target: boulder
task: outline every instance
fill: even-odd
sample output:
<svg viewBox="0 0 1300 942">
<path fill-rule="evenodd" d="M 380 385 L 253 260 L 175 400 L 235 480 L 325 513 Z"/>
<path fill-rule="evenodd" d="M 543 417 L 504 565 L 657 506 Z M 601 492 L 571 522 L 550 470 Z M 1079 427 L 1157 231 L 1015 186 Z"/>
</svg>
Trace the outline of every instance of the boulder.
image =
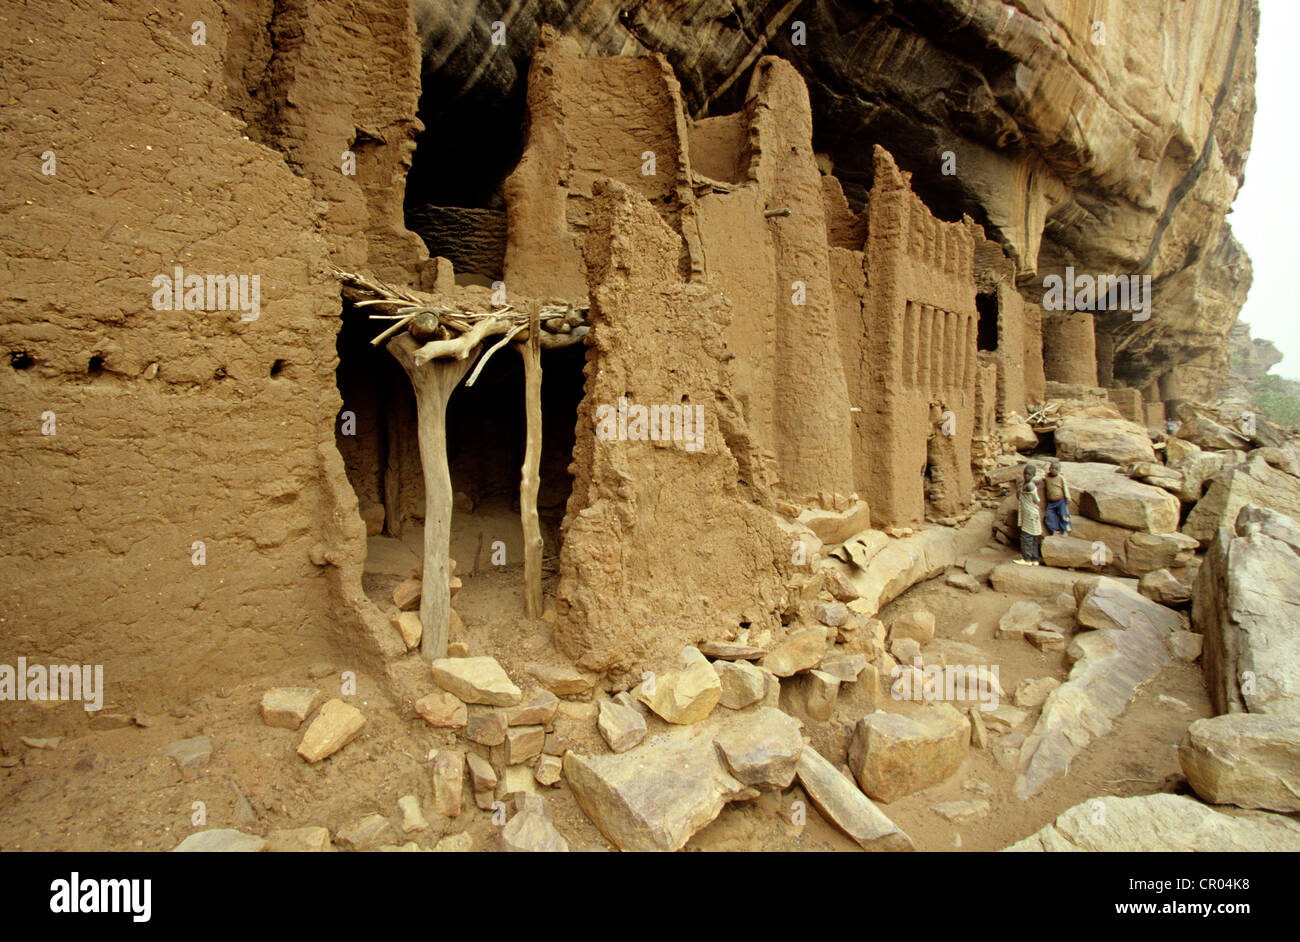
<svg viewBox="0 0 1300 942">
<path fill-rule="evenodd" d="M 1203 497 L 1207 484 L 1212 477 L 1227 466 L 1236 464 L 1235 456 L 1224 452 L 1198 452 L 1182 457 L 1175 463 L 1171 461 L 1171 467 L 1183 477 L 1178 495 L 1183 502 L 1195 503 Z"/>
<path fill-rule="evenodd" d="M 878 710 L 862 718 L 855 727 L 849 755 L 849 766 L 863 791 L 872 798 L 888 802 L 942 782 L 955 773 L 966 756 L 970 740 L 970 722 L 960 711 L 946 703 L 923 707 L 908 715 L 887 713 Z"/>
<path fill-rule="evenodd" d="M 1236 532 L 1223 528 L 1211 545 L 1193 584 L 1192 624 L 1204 638 L 1202 661 L 1211 702 L 1217 713 L 1240 712 L 1300 715 L 1300 594 L 1300 527 L 1295 519 L 1266 508 L 1246 506 L 1239 515 Z"/>
<path fill-rule="evenodd" d="M 1232 449 L 1245 449 L 1250 441 L 1238 432 L 1203 415 L 1188 415 L 1181 423 L 1178 429 L 1179 437 L 1203 449 L 1211 450 Z"/>
<path fill-rule="evenodd" d="M 804 747 L 798 721 L 778 709 L 761 707 L 751 722 L 734 724 L 720 731 L 714 739 L 714 743 L 728 771 L 738 780 L 761 791 L 779 791 L 788 788 L 793 781 L 799 756 Z"/>
<path fill-rule="evenodd" d="M 1300 726 L 1295 717 L 1263 714 L 1231 713 L 1192 722 L 1179 749 L 1180 765 L 1191 787 L 1201 798 L 1212 803 L 1290 813 L 1300 812 Z"/>
<path fill-rule="evenodd" d="M 1059 680 L 1046 676 L 1022 681 L 1016 687 L 1014 692 L 1013 701 L 1016 706 L 1027 709 L 1033 709 L 1041 706 L 1050 694 L 1062 684 Z"/>
<path fill-rule="evenodd" d="M 1154 601 L 1167 606 L 1178 606 L 1191 600 L 1191 589 L 1176 578 L 1166 569 L 1158 569 L 1143 575 L 1139 581 L 1139 593 Z"/>
<path fill-rule="evenodd" d="M 334 754 L 359 736 L 366 723 L 365 718 L 359 709 L 338 699 L 331 699 L 323 705 L 306 731 L 297 749 L 298 754 L 309 763 L 318 762 Z"/>
<path fill-rule="evenodd" d="M 1111 852 L 1292 852 L 1300 850 L 1300 824 L 1284 816 L 1262 812 L 1223 813 L 1188 796 L 1163 793 L 1125 798 L 1105 796 L 1089 799 L 1063 812 L 1055 821 L 1032 835 L 1004 849 L 1015 852 L 1066 851 Z"/>
<path fill-rule="evenodd" d="M 1027 422 L 1020 421 L 1018 422 L 1008 422 L 1001 425 L 999 430 L 1004 446 L 1018 452 L 1027 451 L 1037 446 L 1038 438 L 1033 429 Z"/>
<path fill-rule="evenodd" d="M 797 768 L 799 781 L 813 806 L 831 824 L 869 851 L 915 851 L 914 842 L 846 777 L 810 745 L 805 743 L 800 753 Z"/>
<path fill-rule="evenodd" d="M 1129 574 L 1139 576 L 1158 569 L 1182 568 L 1191 560 L 1199 543 L 1192 537 L 1175 531 L 1166 533 L 1134 532 L 1125 541 L 1122 569 Z"/>
<path fill-rule="evenodd" d="M 660 735 L 629 754 L 583 756 L 571 750 L 564 755 L 564 776 L 581 809 L 606 838 L 624 851 L 677 851 L 699 830 L 714 820 L 728 802 L 756 797 L 760 792 L 736 779 L 725 767 L 714 743 L 715 737 L 732 723 L 746 725 L 755 723 L 758 711 L 746 711 Z"/>
<path fill-rule="evenodd" d="M 1100 522 L 1148 532 L 1172 532 L 1178 528 L 1181 505 L 1178 498 L 1163 489 L 1136 481 L 1120 473 L 1118 468 L 1107 464 L 1087 463 L 1062 463 L 1061 471 L 1072 491 L 1072 498 L 1079 514 Z"/>
<path fill-rule="evenodd" d="M 1127 629 L 1140 624 L 1147 624 L 1168 631 L 1175 631 L 1182 628 L 1182 622 L 1178 614 L 1115 580 L 1107 577 L 1100 577 L 1081 599 L 1076 614 L 1077 621 L 1083 626 L 1096 629 L 1105 628 Z"/>
<path fill-rule="evenodd" d="M 687 724 L 698 722 L 708 716 L 721 699 L 722 687 L 719 678 L 709 661 L 693 646 L 682 650 L 681 659 L 682 669 L 666 672 L 640 684 L 635 696 L 668 723 Z"/>
<path fill-rule="evenodd" d="M 1181 531 L 1204 545 L 1213 539 L 1219 528 L 1232 527 L 1241 508 L 1248 504 L 1265 507 L 1295 519 L 1300 519 L 1300 479 L 1276 469 L 1259 457 L 1244 464 L 1215 473 L 1205 494 L 1188 515 Z"/>
<path fill-rule="evenodd" d="M 523 695 L 494 657 L 445 658 L 434 660 L 431 665 L 434 682 L 466 703 L 496 706 L 516 706 L 521 700 Z"/>
<path fill-rule="evenodd" d="M 857 681 L 859 676 L 869 663 L 866 654 L 842 652 L 826 656 L 822 661 L 818 669 L 836 678 L 842 683 L 853 683 Z"/>
<path fill-rule="evenodd" d="M 1144 428 L 1128 420 L 1093 416 L 1070 415 L 1063 418 L 1055 432 L 1056 455 L 1063 461 L 1080 462 L 1104 462 L 1116 465 L 1126 465 L 1136 462 L 1155 462 L 1155 455 L 1149 435 Z"/>
<path fill-rule="evenodd" d="M 1170 634 L 1166 640 L 1167 647 L 1175 659 L 1189 663 L 1193 662 L 1201 655 L 1203 648 L 1203 635 L 1190 631 L 1175 631 Z"/>
<path fill-rule="evenodd" d="M 1094 547 L 1094 542 L 1070 535 L 1057 534 L 1045 536 L 1041 549 L 1043 562 L 1049 567 L 1098 570 L 1113 564 L 1115 560 L 1114 554 L 1104 542 L 1096 541 L 1099 545 Z"/>
<path fill-rule="evenodd" d="M 1183 475 L 1179 470 L 1169 468 L 1162 464 L 1144 461 L 1135 463 L 1128 468 L 1128 473 L 1130 477 L 1155 486 L 1160 487 L 1176 495 L 1181 493 L 1183 486 Z"/>
</svg>

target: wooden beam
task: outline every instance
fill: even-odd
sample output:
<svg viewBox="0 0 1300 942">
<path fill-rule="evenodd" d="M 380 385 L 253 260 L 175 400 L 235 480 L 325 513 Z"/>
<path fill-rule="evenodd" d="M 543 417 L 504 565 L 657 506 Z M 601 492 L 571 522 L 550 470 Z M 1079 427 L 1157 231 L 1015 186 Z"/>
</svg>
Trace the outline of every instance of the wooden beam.
<svg viewBox="0 0 1300 942">
<path fill-rule="evenodd" d="M 542 437 L 541 388 L 541 345 L 540 306 L 536 301 L 529 306 L 529 334 L 527 342 L 518 346 L 524 363 L 524 381 L 526 416 L 526 438 L 524 459 L 521 476 L 520 500 L 525 559 L 525 594 L 526 612 L 529 618 L 540 617 L 542 609 L 542 575 L 541 571 L 543 548 L 537 505 Z"/>
<path fill-rule="evenodd" d="M 471 365 L 470 359 L 439 358 L 417 368 L 414 357 L 420 346 L 407 334 L 401 334 L 388 343 L 388 348 L 405 370 L 412 384 L 416 398 L 418 439 L 426 497 L 424 532 L 422 592 L 420 614 L 422 626 L 421 655 L 426 662 L 446 656 L 450 616 L 449 565 L 452 490 L 447 455 L 446 426 L 446 405 L 453 391 Z"/>
</svg>

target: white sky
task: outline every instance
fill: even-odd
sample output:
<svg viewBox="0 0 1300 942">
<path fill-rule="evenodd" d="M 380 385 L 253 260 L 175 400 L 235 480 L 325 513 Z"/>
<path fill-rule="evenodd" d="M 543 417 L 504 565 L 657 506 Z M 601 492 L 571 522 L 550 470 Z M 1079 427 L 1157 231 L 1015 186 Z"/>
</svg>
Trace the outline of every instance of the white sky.
<svg viewBox="0 0 1300 942">
<path fill-rule="evenodd" d="M 1245 179 L 1228 220 L 1253 261 L 1255 278 L 1239 320 L 1250 324 L 1252 337 L 1272 340 L 1285 357 L 1271 372 L 1300 380 L 1300 300 L 1295 289 L 1300 258 L 1294 226 L 1300 218 L 1300 181 L 1297 177 L 1296 157 L 1300 152 L 1300 134 L 1297 129 L 1297 109 L 1291 98 L 1300 86 L 1300 4 L 1292 0 L 1261 0 L 1261 23 L 1257 51 L 1257 109 L 1250 155 L 1245 168 Z"/>
</svg>

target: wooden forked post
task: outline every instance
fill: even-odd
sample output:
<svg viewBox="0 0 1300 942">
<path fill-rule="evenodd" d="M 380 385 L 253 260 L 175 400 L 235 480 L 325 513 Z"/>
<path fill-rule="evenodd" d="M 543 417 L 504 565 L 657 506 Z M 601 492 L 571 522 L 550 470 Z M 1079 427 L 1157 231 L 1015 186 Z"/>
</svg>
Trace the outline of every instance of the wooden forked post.
<svg viewBox="0 0 1300 942">
<path fill-rule="evenodd" d="M 529 307 L 529 326 L 527 342 L 517 345 L 524 362 L 524 381 L 526 416 L 526 439 L 524 460 L 521 475 L 520 500 L 525 559 L 525 605 L 528 618 L 540 617 L 542 609 L 542 576 L 541 571 L 543 548 L 537 505 L 541 445 L 542 441 L 542 418 L 540 397 L 541 383 L 541 334 L 539 305 L 534 301 Z"/>
<path fill-rule="evenodd" d="M 449 561 L 452 490 L 448 464 L 446 432 L 446 406 L 452 393 L 471 365 L 472 359 L 437 358 L 417 368 L 414 356 L 420 345 L 408 334 L 402 333 L 388 342 L 388 349 L 400 363 L 410 379 L 416 397 L 418 438 L 426 497 L 420 618 L 422 624 L 421 655 L 426 662 L 445 657 L 447 653 L 450 612 Z"/>
</svg>

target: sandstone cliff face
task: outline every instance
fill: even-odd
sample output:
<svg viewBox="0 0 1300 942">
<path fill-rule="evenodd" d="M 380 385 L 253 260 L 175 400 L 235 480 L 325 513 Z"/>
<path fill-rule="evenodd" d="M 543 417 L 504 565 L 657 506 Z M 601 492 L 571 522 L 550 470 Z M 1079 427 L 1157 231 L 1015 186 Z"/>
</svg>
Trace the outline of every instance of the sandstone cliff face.
<svg viewBox="0 0 1300 942">
<path fill-rule="evenodd" d="M 1256 0 L 1117 0 L 1101 7 L 1075 0 L 917 0 L 907 4 L 821 0 L 718 3 L 714 0 L 594 0 L 573 4 L 533 0 L 452 3 L 415 0 L 427 82 L 479 107 L 518 101 L 538 30 L 546 22 L 575 37 L 589 56 L 661 52 L 673 66 L 694 117 L 736 110 L 758 57 L 770 53 L 791 60 L 810 86 L 816 146 L 829 155 L 851 201 L 860 209 L 872 182 L 872 144 L 884 145 L 913 176 L 913 187 L 940 217 L 956 221 L 966 211 L 1014 256 L 1026 298 L 1038 301 L 1043 276 L 1072 264 L 1079 272 L 1152 275 L 1154 292 L 1151 319 L 1135 322 L 1128 313 L 1098 315 L 1099 350 L 1106 359 L 1098 372 L 1118 384 L 1144 388 L 1179 364 L 1198 360 L 1184 378 L 1182 394 L 1208 396 L 1228 363 L 1225 339 L 1250 285 L 1249 261 L 1223 220 L 1242 178 L 1254 113 L 1254 44 L 1259 22 Z M 945 175 L 942 156 L 950 151 L 956 165 Z M 425 121 L 446 111 L 430 107 Z"/>
</svg>

